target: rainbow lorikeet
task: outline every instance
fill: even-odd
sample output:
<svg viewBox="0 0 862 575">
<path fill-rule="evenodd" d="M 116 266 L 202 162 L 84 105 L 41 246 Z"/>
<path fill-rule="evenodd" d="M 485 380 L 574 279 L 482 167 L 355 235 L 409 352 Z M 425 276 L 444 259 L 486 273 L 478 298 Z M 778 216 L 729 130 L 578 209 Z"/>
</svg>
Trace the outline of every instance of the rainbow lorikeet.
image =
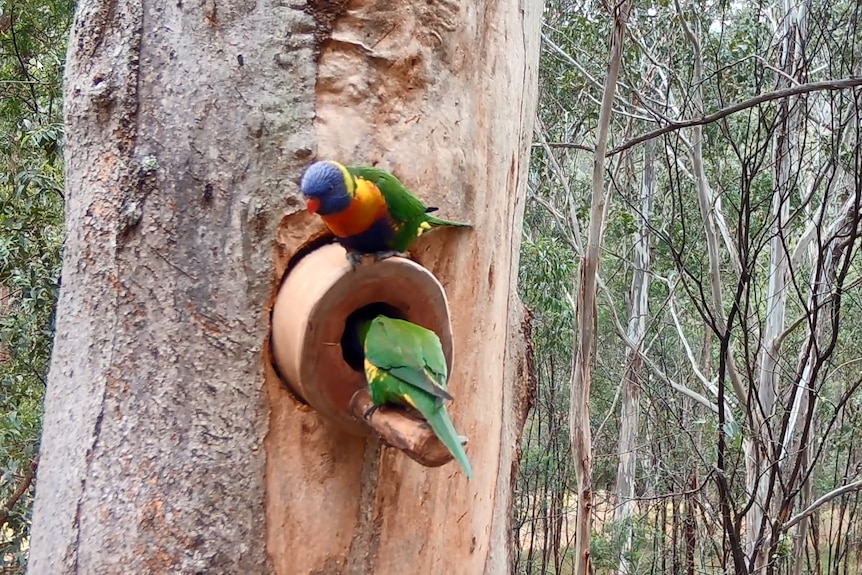
<svg viewBox="0 0 862 575">
<path fill-rule="evenodd" d="M 470 227 L 470 224 L 444 220 L 428 214 L 438 208 L 428 208 L 392 174 L 382 169 L 366 166 L 346 166 L 333 161 L 316 161 L 306 170 L 299 185 L 307 201 L 307 208 L 310 213 L 317 213 L 347 251 L 352 264 L 356 265 L 364 254 L 374 254 L 377 259 L 403 254 L 421 234 L 436 227 L 447 226 Z"/>
<path fill-rule="evenodd" d="M 364 370 L 375 408 L 385 404 L 393 403 L 412 407 L 422 415 L 437 436 L 463 468 L 468 478 L 472 479 L 473 473 L 463 446 L 463 440 L 457 433 L 444 404 L 445 400 L 453 399 L 446 389 L 447 379 L 447 365 L 440 341 L 435 333 L 416 324 L 378 314 L 373 320 L 362 323 L 358 328 L 358 335 L 364 351 Z"/>
</svg>

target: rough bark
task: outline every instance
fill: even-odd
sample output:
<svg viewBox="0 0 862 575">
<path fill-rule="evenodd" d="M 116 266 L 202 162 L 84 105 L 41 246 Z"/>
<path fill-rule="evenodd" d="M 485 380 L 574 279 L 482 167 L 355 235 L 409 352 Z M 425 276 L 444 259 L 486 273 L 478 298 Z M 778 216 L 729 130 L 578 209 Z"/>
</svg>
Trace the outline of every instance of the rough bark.
<svg viewBox="0 0 862 575">
<path fill-rule="evenodd" d="M 144 0 L 80 0 L 72 34 L 66 76 L 67 238 L 55 349 L 48 391 L 30 563 L 30 573 L 372 573 L 429 572 L 498 573 L 506 571 L 511 473 L 523 414 L 515 409 L 526 389 L 521 383 L 526 371 L 520 309 L 514 292 L 527 156 L 535 103 L 540 3 L 406 3 L 334 3 Z M 472 439 L 468 451 L 478 478 L 469 484 L 453 465 L 428 470 L 381 443 L 336 432 L 288 393 L 270 366 L 267 349 L 268 308 L 290 255 L 319 230 L 319 223 L 300 213 L 295 181 L 317 147 L 318 155 L 389 166 L 442 214 L 472 221 L 473 232 L 428 234 L 415 255 L 444 282 L 451 302 L 456 345 L 452 414 L 460 430 Z"/>
<path fill-rule="evenodd" d="M 267 301 L 273 281 L 271 242 L 290 186 L 313 145 L 313 19 L 297 9 L 244 2 L 206 2 L 81 0 L 71 35 L 65 85 L 67 235 L 55 344 L 45 405 L 45 422 L 29 571 L 34 574 L 133 572 L 265 572 L 268 561 L 264 546 L 264 439 L 268 414 L 263 392 L 262 346 L 267 332 Z M 291 61 L 290 74 L 278 62 Z"/>
</svg>

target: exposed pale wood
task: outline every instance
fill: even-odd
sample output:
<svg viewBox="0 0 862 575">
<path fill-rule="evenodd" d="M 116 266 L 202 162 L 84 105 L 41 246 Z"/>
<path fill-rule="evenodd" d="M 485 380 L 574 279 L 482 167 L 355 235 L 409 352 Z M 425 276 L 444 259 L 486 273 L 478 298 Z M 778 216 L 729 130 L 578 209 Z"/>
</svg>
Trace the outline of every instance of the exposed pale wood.
<svg viewBox="0 0 862 575">
<path fill-rule="evenodd" d="M 349 263 L 344 248 L 331 242 L 307 254 L 294 264 L 282 282 L 272 313 L 272 344 L 273 358 L 285 382 L 303 400 L 324 417 L 324 421 L 357 435 L 379 434 L 386 443 L 403 451 L 412 459 L 432 468 L 451 461 L 452 456 L 421 418 L 412 417 L 403 409 L 383 407 L 367 415 L 373 405 L 364 374 L 346 363 L 342 351 L 342 339 L 356 334 L 344 334 L 348 316 L 366 306 L 383 303 L 391 306 L 393 316 L 413 322 L 435 332 L 440 339 L 450 372 L 452 368 L 452 337 L 448 305 L 442 286 L 429 271 L 408 259 L 395 257 L 376 262 L 368 258 L 354 269 Z"/>
<path fill-rule="evenodd" d="M 392 171 L 439 215 L 472 222 L 473 230 L 436 230 L 422 237 L 410 255 L 434 274 L 444 286 L 450 306 L 455 355 L 448 387 L 456 400 L 447 405 L 457 430 L 471 439 L 466 449 L 476 476 L 471 482 L 452 464 L 432 469 L 418 465 L 401 451 L 343 433 L 333 433 L 318 414 L 297 403 L 277 381 L 267 383 L 273 414 L 267 442 L 267 544 L 278 574 L 327 573 L 373 575 L 404 573 L 407 565 L 411 574 L 452 573 L 500 575 L 509 569 L 512 476 L 529 385 L 523 338 L 525 319 L 516 295 L 517 267 L 528 157 L 534 115 L 541 3 L 482 3 L 445 1 L 351 4 L 349 12 L 334 18 L 331 39 L 322 43 L 316 85 L 316 157 L 379 165 Z M 278 259 L 284 261 L 303 238 L 289 229 L 315 220 L 298 214 L 283 226 Z"/>
</svg>

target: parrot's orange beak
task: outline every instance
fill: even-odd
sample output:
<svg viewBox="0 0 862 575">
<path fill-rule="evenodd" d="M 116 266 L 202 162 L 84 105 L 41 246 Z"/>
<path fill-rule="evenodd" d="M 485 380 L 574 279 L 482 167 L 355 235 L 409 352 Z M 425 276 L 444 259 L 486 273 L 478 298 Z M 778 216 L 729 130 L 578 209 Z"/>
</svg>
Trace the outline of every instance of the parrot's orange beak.
<svg viewBox="0 0 862 575">
<path fill-rule="evenodd" d="M 314 214 L 319 210 L 320 206 L 320 200 L 316 198 L 309 198 L 307 201 L 307 209 L 309 213 Z"/>
</svg>

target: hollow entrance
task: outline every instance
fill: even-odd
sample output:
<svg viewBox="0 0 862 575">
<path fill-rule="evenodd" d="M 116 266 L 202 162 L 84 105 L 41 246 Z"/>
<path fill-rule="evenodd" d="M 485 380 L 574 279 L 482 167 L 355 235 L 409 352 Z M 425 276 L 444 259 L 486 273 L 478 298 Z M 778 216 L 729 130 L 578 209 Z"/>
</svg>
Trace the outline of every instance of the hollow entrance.
<svg viewBox="0 0 862 575">
<path fill-rule="evenodd" d="M 384 315 L 396 319 L 406 319 L 405 315 L 395 306 L 382 302 L 375 302 L 359 308 L 348 315 L 345 322 L 345 327 L 340 341 L 343 359 L 353 370 L 364 373 L 364 353 L 359 335 L 359 330 L 362 325 L 371 321 L 379 315 Z"/>
</svg>

